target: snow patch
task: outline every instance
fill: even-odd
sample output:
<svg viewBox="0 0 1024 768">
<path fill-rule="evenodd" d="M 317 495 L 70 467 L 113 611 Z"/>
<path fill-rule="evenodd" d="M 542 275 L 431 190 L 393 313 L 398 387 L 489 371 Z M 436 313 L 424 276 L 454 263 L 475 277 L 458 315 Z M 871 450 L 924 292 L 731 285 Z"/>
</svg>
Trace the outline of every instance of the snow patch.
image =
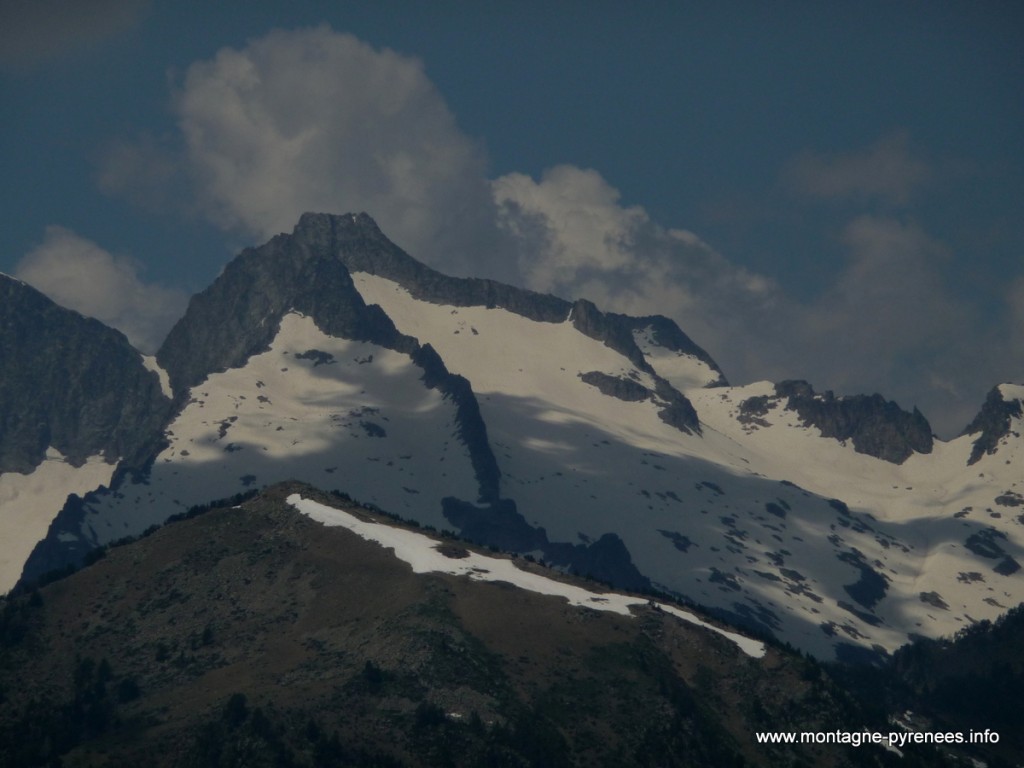
<svg viewBox="0 0 1024 768">
<path fill-rule="evenodd" d="M 997 387 L 1004 402 L 1011 402 L 1015 400 L 1024 401 L 1024 385 L 1009 383 L 1003 383 Z"/>
<path fill-rule="evenodd" d="M 694 355 L 683 353 L 664 347 L 655 340 L 653 326 L 633 331 L 633 339 L 648 361 L 661 377 L 665 379 L 677 389 L 681 391 L 694 388 L 703 388 L 720 381 L 720 374 Z"/>
<path fill-rule="evenodd" d="M 162 393 L 169 399 L 173 399 L 173 392 L 167 372 L 161 367 L 157 361 L 155 356 L 150 355 L 140 354 L 143 364 L 145 368 L 157 374 L 160 382 Z"/>
</svg>

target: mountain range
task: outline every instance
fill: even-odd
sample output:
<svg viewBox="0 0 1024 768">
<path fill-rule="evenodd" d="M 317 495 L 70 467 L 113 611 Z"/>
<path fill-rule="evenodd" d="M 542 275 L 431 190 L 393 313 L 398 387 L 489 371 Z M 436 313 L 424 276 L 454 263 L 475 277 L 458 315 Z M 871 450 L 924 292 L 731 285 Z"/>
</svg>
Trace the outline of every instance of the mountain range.
<svg viewBox="0 0 1024 768">
<path fill-rule="evenodd" d="M 672 595 L 751 633 L 771 636 L 825 660 L 879 660 L 915 637 L 938 637 L 999 616 L 1024 600 L 1024 481 L 1021 430 L 1024 385 L 996 385 L 960 437 L 937 440 L 924 416 L 881 397 L 818 392 L 804 380 L 731 386 L 719 365 L 669 318 L 606 313 L 585 299 L 570 301 L 486 280 L 444 276 L 395 247 L 367 214 L 304 214 L 294 230 L 239 254 L 208 288 L 194 297 L 154 358 L 140 354 L 119 332 L 56 305 L 25 283 L 0 275 L 0 590 L 82 561 L 96 547 L 138 534 L 196 505 L 292 479 L 341 491 L 369 507 L 631 591 Z"/>
</svg>

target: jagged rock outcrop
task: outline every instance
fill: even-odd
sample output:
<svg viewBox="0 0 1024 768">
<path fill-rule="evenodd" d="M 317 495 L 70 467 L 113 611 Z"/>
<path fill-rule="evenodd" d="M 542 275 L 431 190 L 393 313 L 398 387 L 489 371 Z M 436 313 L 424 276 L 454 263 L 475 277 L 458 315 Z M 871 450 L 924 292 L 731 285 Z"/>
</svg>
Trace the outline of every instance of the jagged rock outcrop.
<svg viewBox="0 0 1024 768">
<path fill-rule="evenodd" d="M 412 361 L 424 370 L 423 383 L 429 388 L 435 388 L 456 404 L 459 436 L 468 449 L 479 487 L 479 498 L 480 502 L 495 503 L 499 502 L 501 473 L 487 436 L 486 425 L 480 412 L 479 405 L 468 380 L 463 377 L 449 372 L 436 351 L 427 343 L 412 352 Z"/>
<path fill-rule="evenodd" d="M 1000 441 L 1009 434 L 1012 418 L 1020 418 L 1024 413 L 1021 400 L 1017 399 L 1005 400 L 999 387 L 994 387 L 988 394 L 982 408 L 973 420 L 964 430 L 962 434 L 967 435 L 977 434 L 968 463 L 973 465 L 985 455 L 995 453 Z"/>
<path fill-rule="evenodd" d="M 655 342 L 663 348 L 680 354 L 694 357 L 702 362 L 718 374 L 718 378 L 705 386 L 710 387 L 729 386 L 728 381 L 716 361 L 702 348 L 698 345 L 672 320 L 662 315 L 652 315 L 639 317 L 621 316 L 623 322 L 627 323 L 632 331 L 638 331 L 647 328 L 651 330 Z"/>
<path fill-rule="evenodd" d="M 707 386 L 726 386 L 727 382 L 720 368 L 710 355 L 695 343 L 669 318 L 659 315 L 637 317 L 601 311 L 592 302 L 582 298 L 573 304 L 571 318 L 575 328 L 589 337 L 599 340 L 626 357 L 639 369 L 652 373 L 654 372 L 636 342 L 634 332 L 649 329 L 658 344 L 668 350 L 697 358 L 718 374 L 718 379 Z"/>
<path fill-rule="evenodd" d="M 582 333 L 603 343 L 623 355 L 640 370 L 653 373 L 653 370 L 634 340 L 631 318 L 613 313 L 603 313 L 591 302 L 585 299 L 580 299 L 573 304 L 571 317 L 574 327 Z"/>
<path fill-rule="evenodd" d="M 815 393 L 810 384 L 801 380 L 788 380 L 775 385 L 776 396 L 787 398 L 786 408 L 797 412 L 806 425 L 817 427 L 823 436 L 843 440 L 851 440 L 856 451 L 897 464 L 901 463 L 914 453 L 931 453 L 933 445 L 933 435 L 928 421 L 916 408 L 911 412 L 903 411 L 894 401 L 886 401 L 880 394 L 837 397 L 830 391 L 820 394 Z"/>
<path fill-rule="evenodd" d="M 503 499 L 485 509 L 448 497 L 444 502 L 444 516 L 460 530 L 462 536 L 472 541 L 499 547 L 507 551 L 526 552 L 541 552 L 551 563 L 622 588 L 642 591 L 651 589 L 651 581 L 637 569 L 626 546 L 620 537 L 613 533 L 605 533 L 595 541 L 582 544 L 550 541 L 545 528 L 531 526 L 518 510 L 514 501 Z"/>
<path fill-rule="evenodd" d="M 668 424 L 684 432 L 700 434 L 699 418 L 690 401 L 667 381 L 659 376 L 648 362 L 636 342 L 633 334 L 634 330 L 649 326 L 656 317 L 636 318 L 618 314 L 601 312 L 591 301 L 580 299 L 572 307 L 571 317 L 574 327 L 582 333 L 603 343 L 626 357 L 637 368 L 650 374 L 655 380 L 655 394 L 664 402 L 658 416 Z M 615 378 L 599 374 L 605 378 L 596 379 L 591 372 L 583 379 L 607 393 L 620 398 L 624 391 L 622 386 L 613 387 L 609 379 Z M 666 318 L 661 318 L 666 322 L 657 324 L 663 329 L 676 325 Z M 641 399 L 634 387 L 629 397 L 624 399 Z M 680 330 L 681 335 L 689 341 Z"/>
<path fill-rule="evenodd" d="M 474 306 L 499 307 L 536 321 L 545 322 L 564 322 L 572 305 L 563 299 L 484 279 L 451 277 L 436 271 L 414 259 L 389 240 L 380 230 L 372 218 L 365 213 L 340 215 L 304 213 L 295 229 L 294 237 L 322 252 L 331 252 L 352 272 L 364 272 L 393 280 L 409 291 L 414 298 L 434 303 L 455 306 Z"/>
<path fill-rule="evenodd" d="M 597 389 L 604 394 L 628 402 L 634 402 L 646 400 L 652 397 L 654 393 L 640 383 L 624 377 L 613 376 L 597 371 L 590 371 L 579 374 L 581 380 Z"/>
<path fill-rule="evenodd" d="M 90 456 L 101 454 L 111 463 L 123 458 L 130 464 L 138 461 L 152 448 L 170 406 L 156 374 L 145 367 L 141 356 L 121 333 L 96 320 L 59 306 L 38 291 L 19 280 L 0 274 L 0 404 L 0 472 L 29 472 L 42 461 L 49 446 L 59 450 L 70 463 L 78 467 Z"/>
</svg>

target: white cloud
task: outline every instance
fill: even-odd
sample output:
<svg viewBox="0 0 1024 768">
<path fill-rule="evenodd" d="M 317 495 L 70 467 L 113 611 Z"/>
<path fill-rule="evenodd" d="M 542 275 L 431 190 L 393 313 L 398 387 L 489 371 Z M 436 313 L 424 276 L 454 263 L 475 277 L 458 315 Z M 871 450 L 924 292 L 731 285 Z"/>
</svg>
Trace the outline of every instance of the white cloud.
<svg viewBox="0 0 1024 768">
<path fill-rule="evenodd" d="M 519 269 L 523 282 L 530 288 L 571 297 L 586 297 L 608 310 L 637 314 L 662 313 L 673 317 L 692 337 L 715 355 L 735 334 L 744 332 L 738 321 L 759 315 L 763 324 L 778 310 L 781 297 L 777 286 L 769 279 L 732 264 L 690 231 L 660 227 L 641 206 L 621 207 L 619 192 L 595 171 L 563 165 L 546 171 L 538 182 L 523 174 L 511 174 L 493 181 L 501 226 L 519 239 Z"/>
<path fill-rule="evenodd" d="M 530 287 L 550 289 L 575 282 L 580 271 L 603 273 L 619 271 L 632 266 L 636 256 L 631 237 L 635 228 L 649 224 L 647 214 L 639 207 L 623 208 L 618 204 L 619 194 L 596 171 L 567 166 L 559 166 L 547 171 L 538 184 L 524 174 L 510 174 L 495 180 L 493 186 L 495 198 L 500 207 L 503 224 L 520 238 L 529 238 L 529 227 L 542 224 L 547 235 L 546 249 L 527 252 L 521 256 L 520 267 Z"/>
<path fill-rule="evenodd" d="M 481 146 L 463 134 L 418 60 L 384 49 L 378 51 L 352 36 L 323 27 L 293 31 L 274 31 L 239 50 L 223 48 L 212 60 L 191 64 L 173 102 L 185 144 L 185 157 L 205 214 L 221 226 L 261 239 L 291 229 L 303 211 L 345 212 L 368 211 L 398 244 L 425 259 L 456 263 L 467 239 L 476 240 L 494 214 L 486 183 L 486 158 Z"/>
<path fill-rule="evenodd" d="M 51 226 L 46 229 L 43 243 L 26 255 L 16 267 L 15 276 L 38 289 L 58 304 L 95 318 L 125 333 L 131 343 L 143 352 L 153 353 L 172 325 L 183 312 L 187 299 L 183 293 L 143 282 L 139 277 L 137 263 L 126 257 L 113 255 L 94 243 L 63 227 Z"/>
</svg>

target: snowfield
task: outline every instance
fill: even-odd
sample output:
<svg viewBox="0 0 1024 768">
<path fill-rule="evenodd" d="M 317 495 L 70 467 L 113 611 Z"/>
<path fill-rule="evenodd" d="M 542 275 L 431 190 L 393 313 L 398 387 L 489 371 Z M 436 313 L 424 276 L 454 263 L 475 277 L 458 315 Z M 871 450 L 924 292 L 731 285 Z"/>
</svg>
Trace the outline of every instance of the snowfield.
<svg viewBox="0 0 1024 768">
<path fill-rule="evenodd" d="M 73 467 L 55 448 L 49 448 L 44 461 L 29 474 L 11 473 L 0 474 L 0 536 L 0 595 L 14 587 L 20 577 L 25 562 L 37 543 L 44 538 L 51 523 L 72 493 L 80 495 L 109 483 L 116 465 L 106 463 L 101 456 L 92 456 L 80 467 Z"/>
<path fill-rule="evenodd" d="M 754 624 L 820 656 L 830 658 L 839 644 L 892 651 L 914 633 L 934 636 L 953 633 L 972 621 L 993 618 L 1024 599 L 1024 579 L 1013 564 L 1024 563 L 1022 511 L 1006 507 L 1024 493 L 1019 440 L 968 467 L 973 436 L 936 444 L 931 455 L 915 454 L 901 466 L 864 455 L 806 425 L 780 401 L 760 420 L 741 419 L 740 404 L 751 396 L 775 396 L 768 381 L 741 387 L 707 387 L 718 375 L 697 358 L 659 347 L 650 331 L 635 332 L 633 337 L 656 372 L 682 390 L 700 416 L 702 436 L 686 434 L 660 421 L 656 400 L 627 402 L 604 394 L 581 380 L 581 374 L 594 370 L 653 388 L 651 376 L 605 345 L 578 332 L 570 323 L 539 323 L 499 308 L 445 306 L 418 300 L 397 283 L 379 276 L 356 272 L 352 278 L 366 302 L 380 305 L 400 329 L 435 347 L 450 369 L 472 381 L 503 476 L 502 495 L 514 499 L 530 524 L 545 528 L 551 541 L 590 542 L 611 531 L 623 540 L 638 568 L 657 585 Z M 1024 387 L 1003 385 L 1003 398 L 1024 397 Z"/>
<path fill-rule="evenodd" d="M 251 357 L 244 367 L 213 374 L 191 391 L 189 402 L 166 430 L 168 445 L 158 456 L 147 479 L 88 500 L 87 536 L 97 543 L 109 542 L 207 501 L 284 480 L 297 479 L 322 487 L 342 489 L 365 502 L 439 526 L 445 525 L 440 499 L 449 495 L 475 502 L 479 488 L 466 450 L 456 435 L 455 406 L 421 382 L 423 373 L 408 356 L 376 345 L 325 336 L 309 318 L 292 312 L 282 319 L 280 331 L 268 351 Z"/>
</svg>

